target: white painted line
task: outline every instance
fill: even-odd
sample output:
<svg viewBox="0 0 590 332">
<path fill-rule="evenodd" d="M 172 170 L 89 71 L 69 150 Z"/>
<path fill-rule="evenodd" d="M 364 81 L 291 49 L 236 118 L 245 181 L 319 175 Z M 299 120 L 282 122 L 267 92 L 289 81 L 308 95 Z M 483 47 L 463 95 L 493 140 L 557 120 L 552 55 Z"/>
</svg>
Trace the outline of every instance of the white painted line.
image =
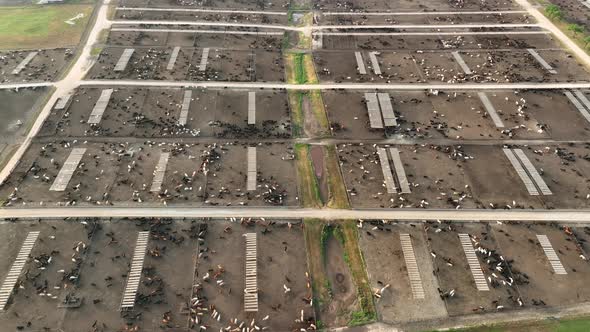
<svg viewBox="0 0 590 332">
<path fill-rule="evenodd" d="M 564 89 L 564 93 L 566 96 L 574 105 L 585 119 L 589 122 L 590 122 L 590 114 L 588 111 L 580 102 L 572 93 Z"/>
<path fill-rule="evenodd" d="M 552 267 L 555 274 L 562 275 L 566 275 L 567 273 L 560 260 L 557 254 L 551 244 L 547 236 L 543 235 L 536 234 L 537 238 L 547 257 Z"/>
<path fill-rule="evenodd" d="M 248 147 L 247 154 L 247 191 L 253 191 L 257 189 L 257 152 L 256 147 Z"/>
<path fill-rule="evenodd" d="M 123 53 L 117 63 L 114 69 L 115 73 L 116 72 L 124 71 L 129 61 L 135 50 L 136 49 L 125 49 Z"/>
<path fill-rule="evenodd" d="M 410 194 L 411 192 L 403 164 L 401 160 L 400 154 L 398 148 L 390 148 L 390 152 L 392 159 L 395 171 L 401 191 L 401 193 Z"/>
<path fill-rule="evenodd" d="M 377 52 L 369 52 L 369 55 L 372 67 L 373 67 L 373 70 L 376 75 L 380 75 L 382 74 L 378 60 L 376 56 L 377 54 Z"/>
<path fill-rule="evenodd" d="M 247 233 L 243 235 L 246 241 L 245 274 L 244 301 L 244 310 L 247 312 L 258 312 L 258 298 L 257 275 L 257 233 Z"/>
<path fill-rule="evenodd" d="M 367 109 L 369 117 L 370 127 L 377 129 L 384 129 L 383 124 L 380 112 L 379 105 L 376 93 L 365 93 L 365 97 Z"/>
<path fill-rule="evenodd" d="M 540 56 L 536 50 L 530 48 L 526 50 L 538 61 L 540 65 L 550 73 L 553 74 L 557 74 L 557 71 L 553 69 L 553 67 L 548 63 Z"/>
<path fill-rule="evenodd" d="M 170 59 L 167 65 L 167 68 L 165 68 L 169 71 L 173 69 L 178 56 L 181 48 L 177 46 L 176 48 L 175 46 L 171 54 Z"/>
<path fill-rule="evenodd" d="M 158 28 L 154 29 L 144 28 L 140 28 L 136 29 L 132 28 L 114 28 L 110 30 L 113 32 L 153 32 L 176 33 L 182 33 L 205 34 L 220 34 L 243 35 L 271 36 L 283 36 L 285 32 L 262 32 L 248 31 L 226 30 L 204 30 L 182 29 L 166 29 Z"/>
<path fill-rule="evenodd" d="M 18 75 L 32 60 L 38 53 L 39 52 L 30 52 L 20 63 L 12 72 L 13 75 Z"/>
<path fill-rule="evenodd" d="M 590 101 L 586 96 L 584 93 L 579 90 L 573 90 L 573 91 L 575 95 L 583 104 L 587 110 L 590 110 Z"/>
<path fill-rule="evenodd" d="M 192 100 L 192 90 L 185 90 L 183 98 L 183 101 L 180 114 L 178 123 L 183 126 L 186 125 L 188 118 L 188 114 L 190 109 L 190 105 Z"/>
<path fill-rule="evenodd" d="M 520 160 L 525 168 L 537 185 L 540 191 L 544 195 L 552 195 L 552 193 L 545 182 L 535 168 L 528 158 L 521 149 L 514 149 L 513 151 Z"/>
<path fill-rule="evenodd" d="M 106 109 L 113 93 L 114 89 L 103 89 L 102 92 L 91 113 L 88 122 L 90 124 L 99 124 Z"/>
<path fill-rule="evenodd" d="M 8 274 L 5 279 L 0 288 L 0 311 L 4 311 L 20 275 L 29 256 L 37 240 L 40 233 L 39 231 L 34 231 L 28 233 L 26 238 L 18 253 L 17 258 L 11 267 Z"/>
<path fill-rule="evenodd" d="M 199 67 L 199 71 L 205 71 L 207 66 L 209 53 L 210 49 L 208 48 L 203 48 L 201 59 Z"/>
<path fill-rule="evenodd" d="M 525 171 L 520 163 L 517 159 L 512 150 L 504 148 L 503 151 L 506 156 L 521 179 L 530 195 L 535 196 L 540 195 L 531 179 Z"/>
<path fill-rule="evenodd" d="M 411 239 L 409 234 L 400 234 L 400 240 L 410 284 L 411 289 L 414 299 L 425 299 L 425 294 L 422 283 L 419 268 L 416 260 L 414 251 Z"/>
<path fill-rule="evenodd" d="M 464 252 L 475 283 L 476 287 L 478 291 L 489 291 L 489 288 L 478 258 L 473 247 L 470 236 L 467 234 L 458 234 Z"/>
<path fill-rule="evenodd" d="M 141 278 L 145 256 L 148 244 L 150 232 L 148 231 L 138 232 L 138 235 L 131 264 L 130 271 L 127 276 L 127 281 L 122 298 L 120 309 L 122 310 L 128 310 L 134 308 L 135 301 Z"/>
<path fill-rule="evenodd" d="M 397 126 L 397 121 L 393 109 L 389 93 L 378 93 L 377 95 L 383 118 L 385 127 L 392 127 Z"/>
<path fill-rule="evenodd" d="M 492 120 L 496 127 L 500 128 L 504 128 L 504 125 L 502 121 L 491 102 L 487 96 L 484 92 L 478 92 L 478 95 L 487 112 Z"/>
<path fill-rule="evenodd" d="M 54 107 L 55 110 L 62 110 L 66 107 L 72 96 L 71 92 L 70 94 L 69 92 L 67 95 L 60 97 Z"/>
<path fill-rule="evenodd" d="M 459 65 L 466 75 L 472 74 L 472 72 L 463 59 L 458 51 L 453 51 L 452 54 L 455 60 Z"/>
<path fill-rule="evenodd" d="M 77 168 L 87 148 L 74 148 L 71 152 L 54 181 L 51 187 L 50 186 L 50 191 L 65 191 L 66 188 L 72 177 L 74 172 Z"/>
<path fill-rule="evenodd" d="M 169 157 L 169 153 L 161 153 L 160 158 L 157 165 L 156 166 L 154 171 L 154 175 L 152 185 L 150 191 L 153 192 L 159 192 L 161 189 L 165 174 Z"/>
<path fill-rule="evenodd" d="M 248 124 L 253 126 L 256 122 L 256 93 L 254 92 L 249 92 L 248 95 Z"/>
<path fill-rule="evenodd" d="M 390 195 L 397 192 L 392 172 L 389 163 L 389 159 L 387 155 L 387 151 L 383 148 L 377 148 L 377 153 L 379 157 L 385 184 L 387 191 Z"/>
<path fill-rule="evenodd" d="M 364 75 L 367 74 L 366 68 L 364 62 L 361 52 L 357 52 L 359 51 L 355 52 L 355 56 L 357 64 L 357 70 L 358 70 L 360 74 Z"/>
</svg>

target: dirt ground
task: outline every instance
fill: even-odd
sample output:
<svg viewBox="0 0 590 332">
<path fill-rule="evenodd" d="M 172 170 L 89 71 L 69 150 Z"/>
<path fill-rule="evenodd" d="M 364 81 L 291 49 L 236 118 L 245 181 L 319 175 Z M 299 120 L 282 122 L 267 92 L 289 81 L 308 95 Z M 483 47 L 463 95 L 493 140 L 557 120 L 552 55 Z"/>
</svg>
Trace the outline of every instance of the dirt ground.
<svg viewBox="0 0 590 332">
<path fill-rule="evenodd" d="M 463 163 L 457 155 L 460 151 L 452 147 L 434 146 L 397 146 L 412 193 L 408 194 L 395 193 L 389 195 L 385 187 L 383 175 L 375 145 L 356 145 L 346 144 L 337 147 L 343 175 L 350 201 L 354 207 L 411 208 L 464 208 L 475 207 L 474 200 L 462 167 Z M 436 163 L 436 169 L 432 167 Z"/>
<path fill-rule="evenodd" d="M 289 8 L 291 0 L 279 0 L 271 2 L 253 2 L 246 0 L 228 0 L 224 1 L 208 0 L 201 0 L 197 1 L 189 0 L 127 0 L 119 0 L 118 2 L 120 6 L 127 7 L 161 7 L 168 8 L 172 7 L 185 8 L 202 8 L 204 7 L 230 9 L 251 10 L 262 10 L 285 11 Z"/>
<path fill-rule="evenodd" d="M 257 149 L 257 190 L 246 192 L 246 144 L 223 143 L 219 144 L 191 144 L 146 142 L 140 143 L 87 143 L 67 141 L 63 143 L 33 144 L 0 190 L 8 205 L 109 205 L 174 204 L 195 206 L 208 205 L 298 205 L 295 168 L 292 147 L 284 143 L 259 145 Z M 62 192 L 48 190 L 74 146 L 88 148 L 66 189 Z M 149 192 L 155 168 L 162 152 L 171 153 L 160 192 Z"/>
<path fill-rule="evenodd" d="M 129 31 L 111 31 L 108 37 L 107 44 L 117 46 L 150 46 L 154 47 L 159 46 L 182 47 L 188 50 L 180 50 L 185 53 L 184 57 L 179 56 L 178 63 L 183 63 L 188 64 L 191 60 L 183 58 L 189 56 L 195 51 L 191 48 L 202 48 L 206 47 L 215 48 L 246 49 L 263 49 L 269 51 L 273 51 L 281 48 L 283 37 L 282 33 L 277 35 L 277 30 L 269 30 L 259 29 L 260 32 L 244 28 L 237 30 L 233 28 L 207 27 L 204 33 L 201 29 L 189 30 L 183 29 L 183 32 Z M 166 29 L 169 27 L 161 27 Z"/>
<path fill-rule="evenodd" d="M 510 50 L 511 51 L 475 52 L 464 52 L 460 53 L 466 64 L 471 70 L 471 74 L 466 74 L 448 51 L 413 52 L 405 51 L 386 51 L 378 52 L 376 56 L 380 64 L 381 74 L 376 74 L 371 64 L 368 51 L 362 52 L 367 74 L 360 74 L 357 68 L 357 64 L 354 52 L 320 51 L 314 52 L 314 59 L 320 80 L 327 82 L 345 83 L 356 82 L 394 83 L 441 82 L 451 83 L 474 82 L 553 82 L 584 81 L 588 80 L 588 73 L 581 64 L 577 63 L 571 55 L 563 51 L 547 51 L 541 50 L 537 52 L 558 72 L 553 74 L 546 70 L 526 51 Z"/>
<path fill-rule="evenodd" d="M 51 81 L 56 80 L 68 61 L 72 58 L 74 50 L 70 49 L 45 49 L 47 50 L 6 51 L 0 52 L 0 83 L 11 83 L 32 82 Z M 15 75 L 11 73 L 27 56 L 32 51 L 39 52 L 19 74 Z"/>
<path fill-rule="evenodd" d="M 286 12 L 281 15 L 255 14 L 250 14 L 234 13 L 228 14 L 215 12 L 214 10 L 210 12 L 157 11 L 147 11 L 125 10 L 121 9 L 116 11 L 115 19 L 130 20 L 158 20 L 175 21 L 173 20 L 184 21 L 225 22 L 252 24 L 267 24 L 286 25 L 288 22 L 288 17 Z"/>
<path fill-rule="evenodd" d="M 259 326 L 266 326 L 276 331 L 287 327 L 307 327 L 314 319 L 309 303 L 312 294 L 308 286 L 305 252 L 292 248 L 304 240 L 298 221 L 289 228 L 286 222 L 245 221 L 241 223 L 221 220 L 176 220 L 158 219 L 88 220 L 43 220 L 32 222 L 5 223 L 0 226 L 3 240 L 0 246 L 5 254 L 0 263 L 3 272 L 9 268 L 28 232 L 33 230 L 41 232 L 19 282 L 21 286 L 13 293 L 5 314 L 0 319 L 3 327 L 27 331 L 38 331 L 45 329 L 52 331 L 129 331 L 124 328 L 136 327 L 146 331 L 181 331 L 198 330 L 200 325 L 224 327 L 235 318 L 248 323 L 254 318 Z M 258 234 L 258 258 L 259 313 L 254 317 L 243 312 L 244 255 L 244 241 L 242 236 L 245 232 Z M 139 230 L 151 232 L 141 281 L 134 310 L 121 312 L 119 308 Z M 211 311 L 215 309 L 222 314 L 219 322 L 206 314 L 195 328 L 189 330 L 189 306 L 199 311 L 196 306 L 190 306 L 192 296 L 206 302 L 200 306 Z M 304 323 L 293 323 L 301 314 L 304 310 Z M 284 284 L 291 290 L 285 293 Z M 66 295 L 69 301 L 64 308 Z"/>
<path fill-rule="evenodd" d="M 405 11 L 434 10 L 489 10 L 512 9 L 518 6 L 514 2 L 507 0 L 495 0 L 482 2 L 474 0 L 460 1 L 449 1 L 441 0 L 431 1 L 421 0 L 417 1 L 407 0 L 399 1 L 394 4 L 386 0 L 373 0 L 369 1 L 355 0 L 349 0 L 345 1 L 341 0 L 334 1 L 330 0 L 313 0 L 314 9 L 318 9 L 326 11 L 384 11 L 388 10 L 393 11 Z"/>
<path fill-rule="evenodd" d="M 133 89 L 121 88 L 115 90 L 99 124 L 95 125 L 86 123 L 103 89 L 91 88 L 77 89 L 64 110 L 53 110 L 45 122 L 39 136 L 44 137 L 78 137 L 82 136 L 97 137 L 144 137 L 148 138 L 165 137 L 205 137 L 262 139 L 273 138 L 287 138 L 291 136 L 291 123 L 286 91 L 282 90 L 256 90 L 256 124 L 248 125 L 248 90 L 206 89 L 192 89 L 192 97 L 186 125 L 178 124 L 183 102 L 184 89 Z"/>
<path fill-rule="evenodd" d="M 530 48 L 539 49 L 551 47 L 552 48 L 559 48 L 561 44 L 551 36 L 541 31 L 537 34 L 511 34 L 483 35 L 461 34 L 461 32 L 468 32 L 471 30 L 457 29 L 457 35 L 429 35 L 423 36 L 383 35 L 369 36 L 316 34 L 315 38 L 321 38 L 322 48 L 326 50 L 357 50 L 362 49 L 366 50 L 389 51 L 403 50 L 418 51 L 453 49 L 517 49 Z"/>
<path fill-rule="evenodd" d="M 320 25 L 381 25 L 404 24 L 446 24 L 452 22 L 455 24 L 465 24 L 482 23 L 491 24 L 495 23 L 499 24 L 522 23 L 533 23 L 533 20 L 526 14 L 521 13 L 499 14 L 492 13 L 482 14 L 460 14 L 452 15 L 442 14 L 438 15 L 434 14 L 428 14 L 419 16 L 413 15 L 350 15 L 347 13 L 340 13 L 336 15 L 321 15 L 318 20 Z"/>
<path fill-rule="evenodd" d="M 43 99 L 47 92 L 47 88 L 36 88 L 34 89 L 22 89 L 17 92 L 13 90 L 0 90 L 0 99 L 2 102 L 0 105 L 0 112 L 3 120 L 0 124 L 0 142 L 8 143 L 17 140 L 25 134 L 27 125 L 34 120 L 33 117 L 36 112 L 41 106 Z"/>
<path fill-rule="evenodd" d="M 103 49 L 97 62 L 90 71 L 88 75 L 89 79 L 126 79 L 149 80 L 161 80 L 170 79 L 174 80 L 223 81 L 243 81 L 248 82 L 252 81 L 261 82 L 269 81 L 273 82 L 284 81 L 284 66 L 281 53 L 258 50 L 247 51 L 239 50 L 211 49 L 205 71 L 200 71 L 199 66 L 201 62 L 202 49 L 184 49 L 183 57 L 177 60 L 174 67 L 175 71 L 173 75 L 167 75 L 167 67 L 173 48 L 152 47 L 148 48 L 136 48 L 126 68 L 121 72 L 114 72 L 114 68 L 125 49 L 121 47 L 111 47 Z"/>
<path fill-rule="evenodd" d="M 376 305 L 382 321 L 390 323 L 396 323 L 443 318 L 447 317 L 447 311 L 438 291 L 439 287 L 434 271 L 429 251 L 426 246 L 422 223 L 389 223 L 385 224 L 381 221 L 366 221 L 360 231 L 360 245 L 363 251 L 367 266 L 367 271 L 373 290 L 379 290 L 387 285 L 391 285 L 381 293 L 381 297 L 375 299 Z M 410 234 L 425 293 L 425 299 L 415 299 L 412 294 L 410 284 L 399 237 L 401 233 Z"/>
</svg>

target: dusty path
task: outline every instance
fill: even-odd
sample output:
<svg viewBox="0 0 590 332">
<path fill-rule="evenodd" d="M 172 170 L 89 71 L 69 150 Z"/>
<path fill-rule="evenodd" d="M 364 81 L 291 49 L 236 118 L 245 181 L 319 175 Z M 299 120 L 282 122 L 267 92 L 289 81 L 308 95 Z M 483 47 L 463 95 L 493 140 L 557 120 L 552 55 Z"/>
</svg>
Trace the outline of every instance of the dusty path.
<svg viewBox="0 0 590 332">
<path fill-rule="evenodd" d="M 167 206 L 167 208 L 157 207 L 117 207 L 109 206 L 106 207 L 25 208 L 6 208 L 0 209 L 0 218 L 66 218 L 97 217 L 101 218 L 134 217 L 207 218 L 219 218 L 242 217 L 278 219 L 289 219 L 316 218 L 332 220 L 347 219 L 384 219 L 407 220 L 442 220 L 465 221 L 471 222 L 504 220 L 519 221 L 549 221 L 566 222 L 574 224 L 590 224 L 590 210 L 478 210 L 398 209 L 330 209 L 249 207 L 200 207 L 196 208 Z"/>
</svg>

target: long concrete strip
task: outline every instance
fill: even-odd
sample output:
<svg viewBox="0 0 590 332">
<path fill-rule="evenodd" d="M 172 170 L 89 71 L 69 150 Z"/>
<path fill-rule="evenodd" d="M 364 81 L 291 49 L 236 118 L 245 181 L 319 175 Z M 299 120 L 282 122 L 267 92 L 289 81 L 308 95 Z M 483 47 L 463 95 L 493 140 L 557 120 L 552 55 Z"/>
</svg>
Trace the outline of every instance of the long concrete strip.
<svg viewBox="0 0 590 332">
<path fill-rule="evenodd" d="M 163 183 L 169 157 L 169 153 L 161 153 L 158 163 L 155 168 L 154 173 L 153 181 L 150 190 L 152 192 L 159 192 L 161 189 Z"/>
<path fill-rule="evenodd" d="M 39 231 L 33 231 L 28 233 L 26 238 L 21 247 L 17 256 L 4 280 L 0 289 L 0 311 L 5 311 L 9 299 L 28 259 L 37 240 L 40 233 Z"/>
<path fill-rule="evenodd" d="M 12 72 L 13 75 L 18 75 L 33 59 L 38 53 L 38 52 L 34 51 L 36 52 L 30 52 L 17 66 Z"/>
<path fill-rule="evenodd" d="M 470 269 L 478 291 L 489 291 L 489 288 L 478 258 L 473 247 L 470 236 L 467 234 L 462 233 L 458 235 Z"/>
<path fill-rule="evenodd" d="M 135 50 L 136 49 L 127 48 L 129 49 L 125 49 L 115 66 L 114 70 L 115 72 L 119 72 L 124 71 Z"/>
<path fill-rule="evenodd" d="M 137 293 L 141 279 L 144 262 L 150 234 L 150 231 L 138 232 L 134 253 L 132 258 L 130 270 L 127 276 L 127 280 L 122 299 L 120 309 L 123 310 L 129 310 L 133 309 L 135 302 Z"/>
<path fill-rule="evenodd" d="M 355 54 L 355 56 L 357 64 L 357 69 L 361 75 L 366 75 L 367 73 L 364 61 L 362 55 L 362 53 L 358 51 L 356 51 Z"/>
<path fill-rule="evenodd" d="M 454 51 L 453 50 L 452 55 L 463 71 L 463 72 L 468 75 L 473 73 L 463 59 L 459 51 Z"/>
<path fill-rule="evenodd" d="M 257 233 L 246 233 L 244 236 L 246 241 L 245 270 L 244 304 L 244 312 L 258 312 L 258 297 L 257 274 Z"/>
<path fill-rule="evenodd" d="M 411 190 L 408 182 L 403 164 L 401 160 L 399 150 L 396 148 L 390 148 L 389 150 L 391 155 L 397 179 L 400 187 L 401 193 L 410 194 Z"/>
<path fill-rule="evenodd" d="M 72 177 L 74 172 L 77 168 L 83 156 L 86 151 L 86 148 L 74 148 L 71 152 L 55 179 L 51 187 L 50 186 L 50 191 L 65 191 L 66 188 Z"/>
<path fill-rule="evenodd" d="M 374 129 L 382 129 L 384 128 L 378 101 L 376 93 L 365 93 L 366 106 L 368 111 L 369 121 L 370 127 Z"/>
<path fill-rule="evenodd" d="M 188 116 L 192 99 L 192 90 L 185 90 L 183 98 L 183 102 L 181 108 L 181 110 L 178 123 L 183 126 L 187 124 Z"/>
<path fill-rule="evenodd" d="M 387 190 L 387 193 L 392 194 L 397 192 L 393 176 L 389 162 L 389 160 L 386 149 L 382 148 L 377 148 L 377 152 L 381 166 L 382 171 L 384 179 L 385 186 Z"/>
<path fill-rule="evenodd" d="M 59 98 L 54 107 L 55 110 L 61 110 L 65 109 L 70 100 L 73 94 L 69 93 Z"/>
<path fill-rule="evenodd" d="M 550 64 L 546 62 L 536 50 L 528 48 L 527 50 L 545 70 L 552 74 L 557 74 L 557 72 Z"/>
<path fill-rule="evenodd" d="M 377 93 L 378 99 L 381 110 L 381 115 L 382 115 L 385 127 L 393 127 L 397 126 L 397 122 L 392 105 L 391 100 L 389 93 Z"/>
<path fill-rule="evenodd" d="M 210 48 L 204 48 L 202 52 L 202 54 L 199 67 L 199 71 L 205 71 L 207 66 L 209 53 L 210 52 Z"/>
<path fill-rule="evenodd" d="M 377 56 L 378 52 L 369 52 L 369 56 L 373 70 L 376 75 L 380 75 L 382 74 L 379 62 L 377 58 Z"/>
<path fill-rule="evenodd" d="M 175 46 L 171 54 L 170 59 L 167 65 L 167 68 L 165 68 L 169 71 L 173 70 L 174 67 L 181 48 L 177 46 L 176 48 Z"/>
<path fill-rule="evenodd" d="M 486 92 L 478 92 L 478 96 L 480 99 L 486 110 L 486 111 L 492 120 L 494 124 L 497 128 L 504 128 L 504 126 L 503 122 L 497 113 L 493 105 L 485 93 Z"/>
<path fill-rule="evenodd" d="M 401 233 L 400 236 L 400 240 L 410 284 L 411 289 L 414 299 L 424 299 L 425 295 L 420 274 L 413 247 L 410 235 Z"/>
<path fill-rule="evenodd" d="M 507 158 L 510 162 L 520 178 L 524 184 L 529 194 L 533 196 L 538 196 L 539 194 L 532 180 L 525 171 L 520 163 L 517 159 L 512 150 L 504 148 L 503 151 Z"/>
<path fill-rule="evenodd" d="M 248 147 L 247 152 L 247 191 L 253 191 L 257 189 L 257 151 L 256 147 Z"/>
<path fill-rule="evenodd" d="M 518 158 L 529 174 L 535 182 L 538 188 L 543 195 L 552 195 L 551 191 L 536 169 L 521 149 L 514 149 L 513 151 Z"/>
<path fill-rule="evenodd" d="M 114 89 L 103 89 L 101 94 L 92 111 L 89 117 L 88 122 L 90 124 L 99 124 L 111 98 Z"/>
<path fill-rule="evenodd" d="M 432 32 L 315 32 L 314 34 L 322 33 L 325 36 L 453 36 L 476 35 L 543 35 L 552 34 L 548 31 L 541 30 L 537 31 L 456 31 L 448 32 L 450 31 Z M 131 28 L 126 31 L 136 31 Z"/>
<path fill-rule="evenodd" d="M 562 275 L 567 275 L 567 272 L 563 266 L 558 256 L 546 235 L 542 235 L 536 234 L 537 238 L 548 259 L 550 264 L 552 267 L 555 274 Z"/>
<path fill-rule="evenodd" d="M 183 29 L 179 29 L 155 28 L 151 29 L 147 28 L 118 28 L 114 27 L 116 28 L 111 29 L 111 32 L 152 32 L 159 33 L 157 32 L 170 33 L 181 33 L 204 34 L 219 34 L 242 35 L 271 36 L 283 36 L 285 32 L 277 32 L 263 31 L 259 32 L 253 31 L 222 30 L 205 30 Z"/>
<path fill-rule="evenodd" d="M 286 16 L 288 12 L 266 11 L 260 11 L 238 10 L 207 9 L 191 8 L 180 8 L 176 7 L 162 8 L 140 7 L 116 7 L 116 10 L 133 11 L 137 11 L 144 12 L 148 11 L 155 12 L 185 12 L 204 13 L 227 14 L 235 14 L 258 15 L 271 15 Z"/>
<path fill-rule="evenodd" d="M 590 112 L 589 114 L 590 109 L 583 106 L 581 102 L 569 91 L 565 90 L 564 93 L 566 96 L 572 103 L 584 118 L 589 122 L 590 122 Z"/>
<path fill-rule="evenodd" d="M 255 125 L 256 123 L 256 93 L 252 91 L 248 93 L 248 118 L 247 123 L 250 125 Z"/>
</svg>

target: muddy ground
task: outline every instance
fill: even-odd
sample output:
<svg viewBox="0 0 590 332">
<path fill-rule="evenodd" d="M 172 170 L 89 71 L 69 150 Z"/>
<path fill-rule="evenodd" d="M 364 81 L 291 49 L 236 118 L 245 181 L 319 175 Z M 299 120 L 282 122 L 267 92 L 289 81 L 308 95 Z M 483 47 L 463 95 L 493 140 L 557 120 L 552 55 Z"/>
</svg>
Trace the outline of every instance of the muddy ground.
<svg viewBox="0 0 590 332">
<path fill-rule="evenodd" d="M 386 0 L 373 0 L 369 1 L 355 0 L 350 0 L 346 1 L 340 0 L 335 1 L 331 0 L 313 0 L 314 9 L 318 9 L 326 11 L 353 11 L 357 12 L 370 11 L 417 11 L 428 10 L 430 11 L 455 10 L 459 11 L 464 10 L 487 10 L 514 9 L 518 8 L 516 3 L 509 0 L 495 0 L 482 2 L 477 0 L 455 1 L 438 0 L 434 1 L 419 0 L 419 1 L 406 0 L 393 3 Z"/>
<path fill-rule="evenodd" d="M 588 72 L 568 53 L 561 50 L 538 50 L 539 55 L 558 72 L 554 74 L 545 69 L 525 50 L 496 51 L 484 52 L 480 51 L 460 52 L 461 56 L 471 72 L 466 74 L 453 57 L 451 52 L 446 51 L 414 52 L 401 50 L 377 52 L 376 56 L 378 60 L 381 74 L 373 68 L 368 51 L 361 52 L 367 73 L 363 75 L 357 68 L 357 64 L 354 52 L 318 51 L 314 52 L 314 60 L 320 80 L 327 82 L 346 83 L 361 82 L 384 83 L 432 83 L 436 82 L 453 83 L 474 82 L 491 83 L 588 81 Z"/>
<path fill-rule="evenodd" d="M 121 88 L 114 91 L 107 107 L 99 124 L 88 124 L 89 117 L 103 89 L 95 88 L 80 88 L 74 93 L 65 109 L 52 111 L 39 134 L 40 137 L 79 137 L 83 136 L 94 137 L 144 137 L 149 138 L 162 137 L 210 137 L 252 139 L 287 138 L 291 136 L 291 123 L 286 91 L 282 90 L 254 90 L 256 101 L 255 124 L 248 124 L 248 97 L 250 90 L 204 89 L 193 89 L 187 120 L 185 126 L 179 123 L 185 89 L 133 89 Z"/>
<path fill-rule="evenodd" d="M 286 11 L 278 15 L 266 14 L 254 14 L 232 13 L 221 13 L 213 11 L 209 12 L 195 12 L 173 11 L 147 11 L 125 10 L 121 9 L 116 11 L 115 19 L 126 20 L 134 20 L 179 21 L 225 22 L 232 23 L 257 24 L 265 24 L 286 25 L 288 22 L 288 17 Z"/>
<path fill-rule="evenodd" d="M 173 48 L 137 48 L 123 71 L 117 73 L 113 69 L 126 48 L 120 47 L 112 47 L 103 49 L 97 62 L 90 71 L 88 75 L 89 79 L 121 79 L 154 80 L 224 81 L 257 82 L 270 82 L 284 81 L 284 66 L 281 52 L 270 52 L 259 50 L 240 50 L 210 49 L 205 70 L 201 71 L 199 67 L 201 63 L 203 49 L 185 49 L 182 58 L 177 58 L 172 75 L 168 75 L 167 67 Z"/>
<path fill-rule="evenodd" d="M 15 170 L 1 189 L 8 205 L 62 205 L 120 205 L 125 206 L 147 204 L 165 205 L 174 204 L 197 206 L 208 205 L 269 205 L 273 206 L 298 205 L 295 167 L 292 147 L 287 143 L 262 144 L 257 147 L 257 190 L 246 192 L 247 155 L 247 145 L 230 143 L 192 144 L 145 142 L 141 143 L 90 143 L 67 141 L 63 143 L 36 143 L 31 146 Z M 83 147 L 87 149 L 66 190 L 62 192 L 49 190 L 73 147 Z M 163 152 L 171 153 L 161 190 L 156 192 L 150 192 L 156 165 Z"/>
<path fill-rule="evenodd" d="M 302 298 L 311 298 L 311 291 L 308 287 L 305 251 L 296 250 L 297 244 L 303 242 L 303 234 L 297 221 L 291 227 L 281 222 L 243 221 L 205 220 L 85 220 L 47 220 L 1 224 L 2 249 L 5 255 L 0 264 L 4 276 L 29 231 L 41 231 L 19 281 L 20 287 L 13 293 L 5 314 L 0 319 L 3 327 L 27 331 L 38 331 L 44 329 L 55 331 L 129 331 L 124 328 L 136 327 L 146 331 L 195 331 L 202 325 L 224 327 L 235 318 L 248 323 L 254 318 L 260 327 L 265 326 L 277 331 L 289 327 L 307 327 L 306 323 L 294 323 L 304 310 L 304 320 L 313 319 L 311 308 Z M 253 316 L 243 312 L 244 267 L 245 244 L 242 234 L 253 232 L 258 234 L 258 265 L 259 313 Z M 140 285 L 133 310 L 121 312 L 119 307 L 139 231 L 151 231 Z M 200 324 L 190 324 L 189 307 L 204 314 Z M 200 306 L 211 311 L 207 312 L 190 305 L 192 297 L 206 301 Z M 222 314 L 219 321 L 209 317 L 214 308 Z M 289 287 L 290 292 L 285 292 L 284 284 Z"/>
<path fill-rule="evenodd" d="M 323 25 L 383 25 L 406 24 L 472 24 L 476 23 L 489 24 L 495 23 L 500 24 L 521 23 L 523 24 L 535 22 L 525 13 L 495 14 L 492 12 L 484 14 L 457 14 L 453 15 L 429 13 L 421 16 L 396 14 L 388 15 L 351 15 L 347 13 L 342 13 L 334 15 L 330 14 L 320 15 L 316 19 Z"/>
<path fill-rule="evenodd" d="M 108 45 L 125 46 L 163 46 L 188 48 L 189 50 L 180 50 L 184 53 L 193 52 L 192 47 L 201 48 L 205 47 L 218 48 L 245 49 L 263 49 L 269 51 L 273 51 L 281 49 L 284 37 L 282 32 L 274 30 L 268 30 L 256 31 L 252 29 L 240 28 L 242 29 L 217 27 L 209 27 L 191 30 L 184 28 L 182 32 L 136 31 L 131 27 L 121 26 L 121 29 L 127 28 L 131 28 L 131 31 L 124 31 L 112 30 L 109 34 L 107 41 Z M 183 63 L 190 60 L 179 56 L 178 61 L 185 61 L 178 63 Z M 165 29 L 169 29 L 169 27 L 161 27 Z M 119 28 L 119 24 L 115 27 Z"/>
<path fill-rule="evenodd" d="M 118 2 L 120 6 L 133 7 L 162 7 L 167 8 L 171 7 L 186 8 L 201 8 L 205 7 L 230 9 L 251 10 L 262 10 L 285 11 L 289 8 L 291 0 L 280 0 L 269 2 L 253 2 L 246 0 L 226 0 L 222 1 L 212 0 L 145 0 L 119 0 Z"/>
<path fill-rule="evenodd" d="M 74 49 L 47 49 L 44 50 L 7 51 L 0 52 L 0 83 L 11 83 L 32 82 L 51 81 L 56 80 L 68 61 L 72 59 Z M 20 73 L 15 75 L 11 72 L 33 51 L 39 52 Z"/>
</svg>

